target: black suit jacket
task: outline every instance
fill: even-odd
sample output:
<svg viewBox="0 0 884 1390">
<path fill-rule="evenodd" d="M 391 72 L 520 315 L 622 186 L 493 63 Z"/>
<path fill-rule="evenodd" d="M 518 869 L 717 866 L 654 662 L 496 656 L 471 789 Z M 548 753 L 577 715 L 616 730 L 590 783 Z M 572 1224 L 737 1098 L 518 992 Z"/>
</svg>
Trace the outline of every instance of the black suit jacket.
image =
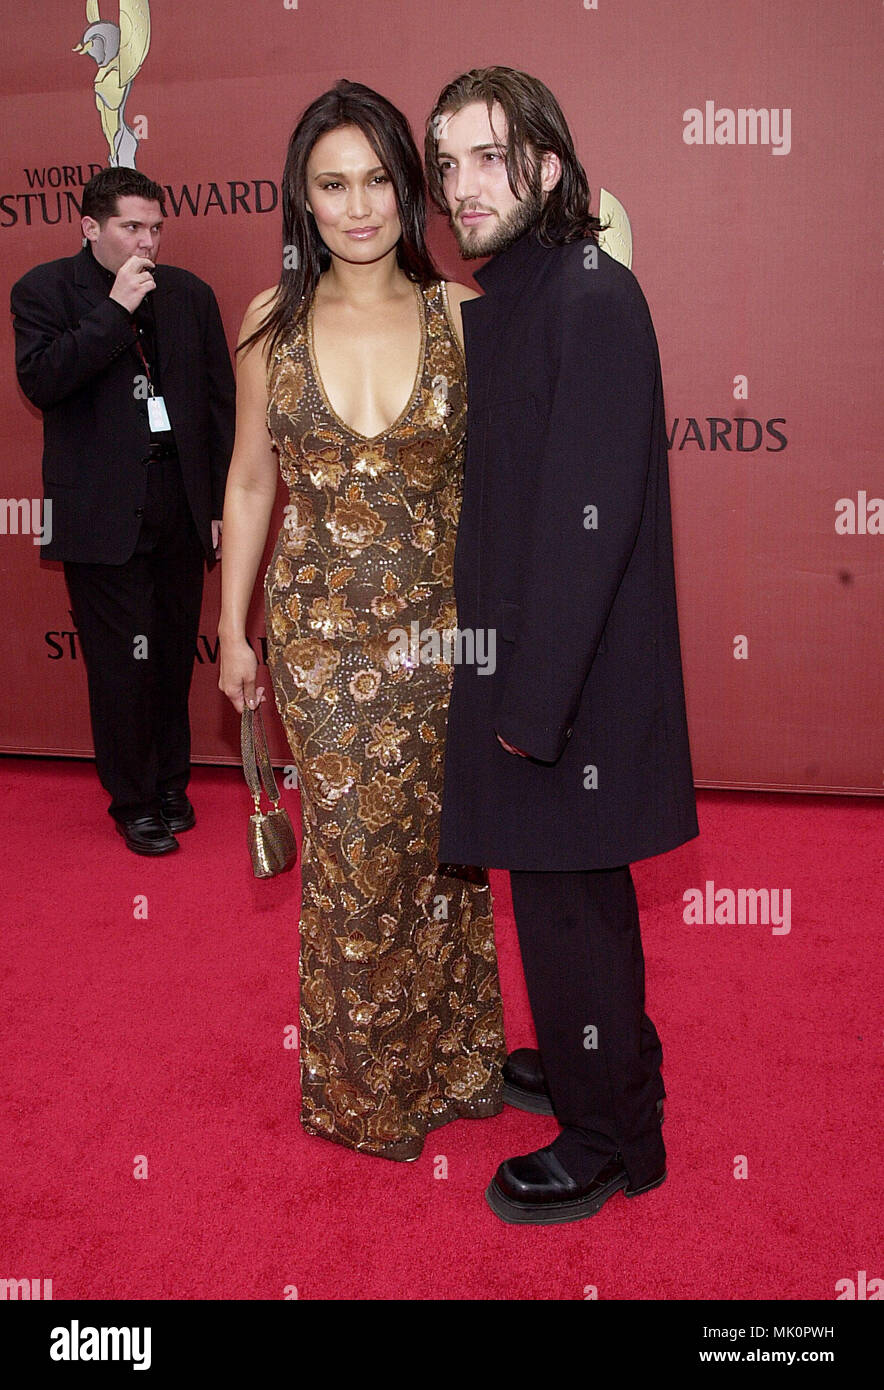
<svg viewBox="0 0 884 1390">
<path fill-rule="evenodd" d="M 615 867 L 674 847 L 698 833 L 685 711 L 674 578 L 663 398 L 657 343 L 646 301 L 632 272 L 599 249 L 593 269 L 587 242 L 545 248 L 531 231 L 476 273 L 485 296 L 464 304 L 468 390 L 468 425 L 463 504 L 454 561 L 459 629 L 495 629 L 496 670 L 484 675 L 477 665 L 456 665 L 449 714 L 439 860 L 527 870 L 584 870 Z M 497 743 L 497 732 L 531 758 L 509 754 Z"/>
<path fill-rule="evenodd" d="M 145 401 L 136 397 L 136 378 L 144 376 L 133 318 L 109 296 L 107 282 L 88 245 L 79 254 L 35 267 L 12 286 L 11 301 L 16 339 L 16 368 L 22 391 L 44 415 L 43 479 L 45 496 L 52 499 L 52 539 L 40 552 L 45 559 L 120 565 L 132 555 L 139 533 L 148 475 L 143 463 L 151 438 Z M 221 516 L 235 423 L 235 383 L 219 311 L 212 288 L 188 271 L 160 263 L 155 272 L 156 288 L 151 293 L 159 350 L 162 389 L 179 454 L 186 494 L 209 565 L 214 563 L 210 521 Z"/>
</svg>

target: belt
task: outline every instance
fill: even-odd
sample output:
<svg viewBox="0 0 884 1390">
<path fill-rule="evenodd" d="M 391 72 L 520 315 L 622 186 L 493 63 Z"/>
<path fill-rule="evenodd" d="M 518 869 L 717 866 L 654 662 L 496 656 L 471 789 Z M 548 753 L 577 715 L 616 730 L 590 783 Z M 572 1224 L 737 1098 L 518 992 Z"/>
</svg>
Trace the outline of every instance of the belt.
<svg viewBox="0 0 884 1390">
<path fill-rule="evenodd" d="M 156 441 L 152 441 L 146 456 L 146 461 L 152 461 L 178 457 L 177 446 L 173 443 Z"/>
</svg>

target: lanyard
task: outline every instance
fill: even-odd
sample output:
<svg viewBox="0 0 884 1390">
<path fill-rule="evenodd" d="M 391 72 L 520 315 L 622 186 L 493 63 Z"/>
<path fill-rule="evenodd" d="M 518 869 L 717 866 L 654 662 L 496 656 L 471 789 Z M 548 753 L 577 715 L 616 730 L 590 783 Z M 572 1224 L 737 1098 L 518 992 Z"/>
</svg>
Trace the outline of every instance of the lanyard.
<svg viewBox="0 0 884 1390">
<path fill-rule="evenodd" d="M 149 395 L 147 402 L 148 421 L 151 434 L 164 433 L 172 429 L 163 397 L 156 395 L 150 369 L 139 339 L 136 336 L 135 345 L 141 359 L 147 378 Z"/>
<path fill-rule="evenodd" d="M 155 396 L 154 386 L 149 366 L 146 358 L 139 338 L 136 336 L 135 342 L 135 346 L 142 361 L 147 379 L 149 393 L 151 397 Z M 138 331 L 136 327 L 136 334 Z"/>
</svg>

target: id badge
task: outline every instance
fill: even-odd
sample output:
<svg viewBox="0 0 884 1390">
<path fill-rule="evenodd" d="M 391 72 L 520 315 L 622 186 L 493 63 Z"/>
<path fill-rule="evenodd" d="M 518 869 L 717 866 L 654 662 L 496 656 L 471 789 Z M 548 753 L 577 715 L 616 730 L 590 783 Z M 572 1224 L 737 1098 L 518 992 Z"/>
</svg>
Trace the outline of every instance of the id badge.
<svg viewBox="0 0 884 1390">
<path fill-rule="evenodd" d="M 149 425 L 151 432 L 159 432 L 168 431 L 172 428 L 162 396 L 148 396 L 147 401 Z"/>
</svg>

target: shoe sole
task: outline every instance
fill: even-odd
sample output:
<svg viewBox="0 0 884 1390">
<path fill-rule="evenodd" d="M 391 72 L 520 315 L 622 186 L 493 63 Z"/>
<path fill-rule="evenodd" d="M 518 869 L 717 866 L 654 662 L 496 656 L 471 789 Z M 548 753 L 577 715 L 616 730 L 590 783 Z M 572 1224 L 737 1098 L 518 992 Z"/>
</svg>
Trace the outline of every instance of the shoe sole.
<svg viewBox="0 0 884 1390">
<path fill-rule="evenodd" d="M 662 1185 L 668 1174 L 664 1171 L 662 1176 L 639 1188 L 628 1189 L 626 1176 L 613 1180 L 591 1199 L 586 1198 L 569 1202 L 543 1204 L 535 1206 L 519 1203 L 506 1196 L 497 1185 L 496 1179 L 491 1182 L 485 1192 L 486 1201 L 495 1215 L 508 1224 L 521 1224 L 544 1225 L 561 1224 L 589 1218 L 597 1214 L 609 1199 L 621 1189 L 626 1197 L 635 1197 Z"/>
<path fill-rule="evenodd" d="M 171 834 L 176 835 L 195 827 L 195 818 L 184 824 L 174 824 L 161 816 L 160 818 Z"/>
<path fill-rule="evenodd" d="M 124 839 L 127 847 L 132 852 L 149 857 L 162 857 L 181 848 L 177 843 L 172 847 L 168 849 L 154 849 L 137 847 L 126 840 L 125 833 L 121 825 L 117 822 L 117 831 Z"/>
<path fill-rule="evenodd" d="M 503 1099 L 506 1104 L 525 1112 L 536 1114 L 554 1115 L 551 1101 L 546 1095 L 528 1091 L 512 1083 L 505 1082 L 503 1088 Z"/>
<path fill-rule="evenodd" d="M 578 1200 L 534 1205 L 518 1203 L 505 1195 L 493 1179 L 485 1193 L 487 1203 L 496 1216 L 508 1224 L 519 1224 L 546 1225 L 566 1223 L 588 1218 L 597 1214 L 609 1198 L 626 1187 L 627 1179 L 625 1175 L 613 1180 L 595 1196 Z"/>
</svg>

